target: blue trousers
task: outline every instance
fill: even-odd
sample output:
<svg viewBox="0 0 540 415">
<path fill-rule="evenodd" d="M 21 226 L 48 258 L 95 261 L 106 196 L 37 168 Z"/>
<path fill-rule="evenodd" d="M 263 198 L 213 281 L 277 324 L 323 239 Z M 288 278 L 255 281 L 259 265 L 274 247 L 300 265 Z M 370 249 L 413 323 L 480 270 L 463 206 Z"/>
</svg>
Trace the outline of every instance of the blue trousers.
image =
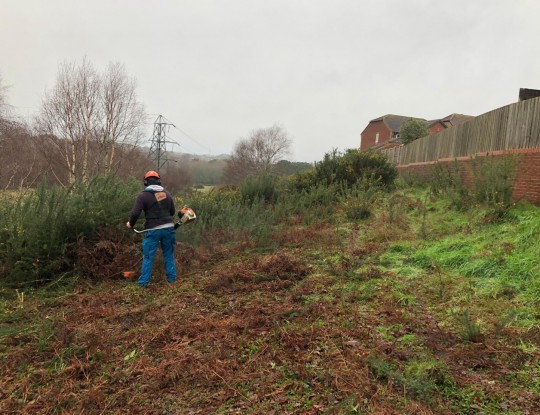
<svg viewBox="0 0 540 415">
<path fill-rule="evenodd" d="M 176 231 L 173 226 L 168 228 L 150 230 L 146 232 L 142 243 L 143 259 L 140 278 L 137 283 L 142 287 L 146 287 L 150 282 L 154 259 L 156 253 L 159 246 L 161 246 L 168 283 L 172 283 L 176 281 L 176 269 L 174 255 L 174 251 L 176 244 Z"/>
</svg>

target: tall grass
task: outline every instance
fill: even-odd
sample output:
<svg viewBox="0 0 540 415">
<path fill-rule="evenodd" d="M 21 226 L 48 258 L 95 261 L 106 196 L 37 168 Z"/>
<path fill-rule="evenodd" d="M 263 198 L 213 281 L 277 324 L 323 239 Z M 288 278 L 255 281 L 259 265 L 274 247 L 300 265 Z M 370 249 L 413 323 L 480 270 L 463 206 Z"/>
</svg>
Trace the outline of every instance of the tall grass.
<svg viewBox="0 0 540 415">
<path fill-rule="evenodd" d="M 433 194 L 442 195 L 450 202 L 451 207 L 463 211 L 469 209 L 474 202 L 478 203 L 489 208 L 488 215 L 498 219 L 505 215 L 513 204 L 513 183 L 516 171 L 517 155 L 508 154 L 501 157 L 497 156 L 475 157 L 471 159 L 472 188 L 467 188 L 462 179 L 459 165 L 457 161 L 450 165 L 443 163 L 435 163 L 430 170 L 430 187 Z"/>
<path fill-rule="evenodd" d="M 263 198 L 243 199 L 240 190 L 235 187 L 226 187 L 224 188 L 215 188 L 211 191 L 206 193 L 196 192 L 184 201 L 197 212 L 198 221 L 180 229 L 177 235 L 179 241 L 197 246 L 204 243 L 209 244 L 216 244 L 233 242 L 247 238 L 252 238 L 263 244 L 264 235 L 268 236 L 274 221 L 270 210 L 265 209 L 266 204 Z M 264 222 L 260 219 L 265 217 Z"/>
<path fill-rule="evenodd" d="M 497 297 L 510 289 L 514 292 L 517 299 L 525 303 L 538 303 L 537 289 L 540 285 L 540 263 L 538 259 L 540 234 L 540 216 L 538 208 L 530 205 L 523 205 L 513 209 L 507 221 L 474 226 L 470 232 L 464 233 L 457 231 L 452 234 L 420 247 L 409 257 L 409 263 L 428 269 L 435 263 L 448 272 L 468 277 L 474 280 L 479 294 L 488 297 Z"/>
<path fill-rule="evenodd" d="M 461 177 L 461 175 L 457 161 L 455 161 L 451 166 L 440 163 L 435 163 L 430 170 L 430 189 L 433 194 L 442 196 L 449 201 L 450 207 L 460 211 L 464 211 L 470 208 L 473 197 L 470 190 L 465 185 Z"/>
<path fill-rule="evenodd" d="M 472 163 L 475 192 L 477 200 L 493 208 L 499 213 L 504 213 L 512 204 L 513 185 L 516 169 L 517 161 L 517 156 L 513 154 L 507 154 L 499 158 L 487 157 L 478 157 L 472 159 Z"/>
</svg>

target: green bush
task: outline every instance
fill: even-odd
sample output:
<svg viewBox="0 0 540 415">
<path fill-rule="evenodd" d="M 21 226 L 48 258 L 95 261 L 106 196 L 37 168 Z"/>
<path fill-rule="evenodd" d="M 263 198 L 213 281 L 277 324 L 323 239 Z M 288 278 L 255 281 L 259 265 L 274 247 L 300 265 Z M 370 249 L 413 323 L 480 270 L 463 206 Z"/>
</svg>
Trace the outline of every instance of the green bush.
<svg viewBox="0 0 540 415">
<path fill-rule="evenodd" d="M 489 156 L 485 157 L 477 157 L 472 159 L 473 177 L 473 182 L 475 190 L 475 196 L 478 202 L 482 203 L 491 208 L 494 215 L 500 217 L 504 215 L 513 204 L 513 184 L 515 176 L 517 159 L 515 155 L 509 154 L 500 157 Z"/>
<path fill-rule="evenodd" d="M 289 176 L 286 178 L 287 182 L 287 187 L 290 191 L 294 192 L 298 192 L 307 191 L 314 185 L 315 181 L 315 172 L 313 169 L 308 171 L 294 174 Z"/>
<path fill-rule="evenodd" d="M 331 217 L 335 209 L 335 204 L 340 198 L 338 186 L 334 185 L 325 185 L 321 184 L 311 186 L 301 191 L 290 190 L 289 192 L 281 194 L 278 205 L 276 207 L 276 215 L 282 219 L 295 215 L 301 215 L 310 222 L 314 219 L 326 217 Z"/>
<path fill-rule="evenodd" d="M 370 217 L 375 207 L 376 202 L 380 199 L 381 193 L 380 188 L 377 184 L 377 181 L 371 180 L 369 178 L 365 178 L 358 182 L 350 188 L 342 190 L 341 204 L 348 219 L 355 220 L 362 220 Z"/>
<path fill-rule="evenodd" d="M 90 239 L 100 227 L 117 225 L 124 222 L 128 216 L 139 188 L 138 182 L 125 183 L 110 176 L 100 176 L 85 184 L 78 182 L 69 188 L 49 187 L 45 180 L 35 190 L 11 203 L 2 204 L 0 213 L 4 220 L 0 233 L 0 278 L 3 283 L 10 285 L 22 285 L 45 282 L 54 279 L 58 274 L 74 268 L 74 243 L 82 236 Z"/>
<path fill-rule="evenodd" d="M 261 201 L 268 203 L 272 203 L 276 202 L 278 195 L 277 184 L 278 182 L 276 177 L 271 175 L 261 175 L 247 178 L 240 186 L 240 191 L 242 202 L 249 205 Z"/>
<path fill-rule="evenodd" d="M 470 190 L 465 185 L 461 177 L 458 163 L 455 160 L 453 167 L 450 166 L 444 163 L 435 163 L 431 168 L 430 175 L 431 179 L 430 184 L 430 189 L 433 194 L 445 197 L 450 203 L 450 207 L 460 211 L 463 211 L 471 207 L 472 197 Z"/>
<path fill-rule="evenodd" d="M 177 234 L 177 240 L 197 246 L 204 243 L 212 245 L 222 243 L 234 242 L 249 237 L 258 245 L 264 241 L 269 241 L 270 228 L 274 221 L 273 214 L 266 207 L 265 201 L 261 198 L 255 197 L 249 201 L 244 202 L 239 186 L 227 186 L 215 189 L 207 193 L 195 192 L 179 203 L 188 205 L 194 209 L 197 214 L 197 220 L 192 224 L 181 228 Z M 264 216 L 265 221 L 260 219 Z"/>
<path fill-rule="evenodd" d="M 194 209 L 197 215 L 197 220 L 193 223 L 181 228 L 177 233 L 177 238 L 181 241 L 197 245 L 201 242 L 205 234 L 214 229 L 228 227 L 230 222 L 238 215 L 239 209 L 241 209 L 241 200 L 238 186 L 232 185 L 215 187 L 210 192 L 194 192 L 180 200 L 175 201 L 179 206 L 186 205 Z"/>
<path fill-rule="evenodd" d="M 369 151 L 361 152 L 357 149 L 348 149 L 344 153 L 340 153 L 335 150 L 326 154 L 321 162 L 315 164 L 314 179 L 317 184 L 322 183 L 337 183 L 344 184 L 349 187 L 367 178 L 385 187 L 392 187 L 397 176 L 397 170 L 381 152 Z"/>
<path fill-rule="evenodd" d="M 450 205 L 458 210 L 467 210 L 475 201 L 490 208 L 489 215 L 499 218 L 508 212 L 509 208 L 513 205 L 513 184 L 517 160 L 515 155 L 508 154 L 502 157 L 497 156 L 477 157 L 471 158 L 473 190 L 469 190 L 462 181 L 457 160 L 452 167 L 443 163 L 435 163 L 431 169 L 431 191 L 435 194 L 442 195 L 450 201 Z"/>
<path fill-rule="evenodd" d="M 398 188 L 421 188 L 425 187 L 430 184 L 429 179 L 425 178 L 420 174 L 413 171 L 402 171 L 399 176 L 395 183 Z"/>
</svg>

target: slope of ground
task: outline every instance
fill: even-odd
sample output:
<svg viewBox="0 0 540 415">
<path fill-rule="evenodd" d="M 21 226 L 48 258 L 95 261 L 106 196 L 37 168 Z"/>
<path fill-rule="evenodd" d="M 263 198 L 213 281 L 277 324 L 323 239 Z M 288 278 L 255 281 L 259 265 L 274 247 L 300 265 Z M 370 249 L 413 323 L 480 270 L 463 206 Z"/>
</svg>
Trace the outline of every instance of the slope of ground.
<svg viewBox="0 0 540 415">
<path fill-rule="evenodd" d="M 177 258 L 181 276 L 175 285 L 166 284 L 158 260 L 150 289 L 140 290 L 134 281 L 118 278 L 113 266 L 106 270 L 107 279 L 91 283 L 86 280 L 58 282 L 54 287 L 25 293 L 2 290 L 0 412 L 19 414 L 376 414 L 540 414 L 539 250 L 540 210 L 524 206 L 503 222 L 484 223 L 478 214 L 450 212 L 442 204 L 400 194 L 399 212 L 387 205 L 368 221 L 352 222 L 342 217 L 332 223 L 305 224 L 298 217 L 273 232 L 274 248 L 258 247 L 250 241 L 194 248 L 178 245 Z M 108 251 L 117 253 L 108 264 L 135 262 L 132 245 L 116 249 L 111 235 Z M 95 260 L 102 246 L 81 247 L 82 257 Z"/>
</svg>

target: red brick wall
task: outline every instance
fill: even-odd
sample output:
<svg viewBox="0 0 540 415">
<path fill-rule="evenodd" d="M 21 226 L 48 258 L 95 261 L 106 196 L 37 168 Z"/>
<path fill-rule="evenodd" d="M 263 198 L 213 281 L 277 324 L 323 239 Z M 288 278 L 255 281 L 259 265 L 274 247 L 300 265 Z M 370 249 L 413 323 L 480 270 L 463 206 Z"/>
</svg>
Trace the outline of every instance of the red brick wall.
<svg viewBox="0 0 540 415">
<path fill-rule="evenodd" d="M 478 157 L 488 156 L 497 158 L 509 154 L 517 154 L 516 172 L 514 182 L 514 191 L 513 195 L 514 199 L 524 199 L 540 206 L 540 149 L 520 149 L 508 151 L 499 151 L 475 155 Z M 471 159 L 468 157 L 462 157 L 455 159 L 440 159 L 437 163 L 446 163 L 453 171 L 456 159 L 462 181 L 470 188 L 472 188 L 473 182 Z M 431 172 L 431 166 L 436 162 L 424 162 L 405 165 L 397 166 L 398 170 L 401 174 L 413 173 L 428 179 Z"/>
<path fill-rule="evenodd" d="M 429 132 L 433 134 L 436 133 L 440 132 L 446 129 L 445 128 L 441 123 L 436 123 L 431 127 L 429 128 Z"/>
<path fill-rule="evenodd" d="M 368 125 L 361 134 L 361 143 L 360 150 L 364 150 L 371 147 L 375 145 L 376 133 L 379 132 L 379 139 L 378 144 L 380 144 L 390 140 L 392 137 L 392 133 L 382 120 L 381 121 L 371 122 Z"/>
</svg>

